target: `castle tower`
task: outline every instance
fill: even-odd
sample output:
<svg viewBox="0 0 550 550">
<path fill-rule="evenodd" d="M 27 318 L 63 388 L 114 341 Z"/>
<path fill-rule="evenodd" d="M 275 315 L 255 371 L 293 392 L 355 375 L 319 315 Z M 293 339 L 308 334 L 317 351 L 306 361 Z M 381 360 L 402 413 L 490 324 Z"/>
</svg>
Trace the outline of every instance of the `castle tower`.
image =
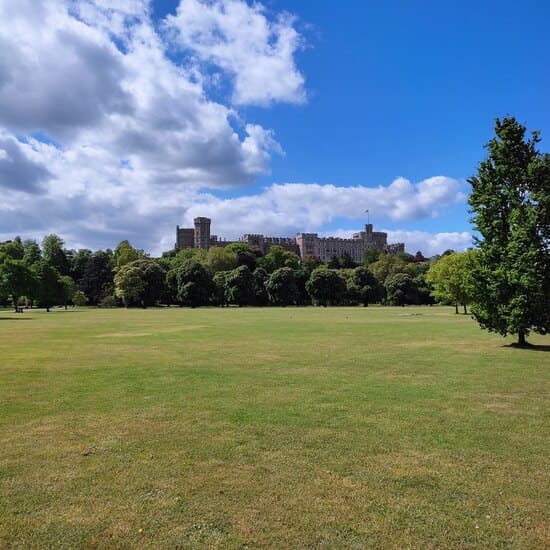
<svg viewBox="0 0 550 550">
<path fill-rule="evenodd" d="M 194 244 L 195 248 L 200 248 L 206 250 L 210 247 L 210 231 L 211 219 L 204 217 L 198 217 L 194 219 Z"/>
</svg>

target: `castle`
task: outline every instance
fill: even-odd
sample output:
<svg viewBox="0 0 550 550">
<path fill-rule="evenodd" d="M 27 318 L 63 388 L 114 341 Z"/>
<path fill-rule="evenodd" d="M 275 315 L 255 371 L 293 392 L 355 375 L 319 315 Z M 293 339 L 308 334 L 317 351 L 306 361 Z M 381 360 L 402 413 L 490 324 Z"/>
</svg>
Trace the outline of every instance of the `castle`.
<svg viewBox="0 0 550 550">
<path fill-rule="evenodd" d="M 217 236 L 210 233 L 211 219 L 204 217 L 196 217 L 194 221 L 194 228 L 176 228 L 176 239 L 175 248 L 181 250 L 189 248 L 200 248 L 205 250 L 217 246 L 224 247 L 234 242 L 243 242 L 266 254 L 272 246 L 277 245 L 298 255 L 302 260 L 309 256 L 315 257 L 324 262 L 329 260 L 334 256 L 338 257 L 346 252 L 355 262 L 359 263 L 363 261 L 364 253 L 368 250 L 390 253 L 404 252 L 404 243 L 387 244 L 387 233 L 374 231 L 371 223 L 365 225 L 365 230 L 355 234 L 349 239 L 334 237 L 319 237 L 317 233 L 298 233 L 295 238 L 289 237 L 269 237 L 259 234 L 246 234 L 237 241 L 219 240 Z"/>
</svg>

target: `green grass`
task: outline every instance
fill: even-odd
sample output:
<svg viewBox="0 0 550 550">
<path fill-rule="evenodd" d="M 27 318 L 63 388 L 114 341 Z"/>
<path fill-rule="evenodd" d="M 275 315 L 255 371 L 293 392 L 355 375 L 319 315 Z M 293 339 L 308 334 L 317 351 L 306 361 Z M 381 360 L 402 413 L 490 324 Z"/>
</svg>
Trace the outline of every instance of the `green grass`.
<svg viewBox="0 0 550 550">
<path fill-rule="evenodd" d="M 549 431 L 550 339 L 532 336 L 539 348 L 524 350 L 507 347 L 509 341 L 482 331 L 468 316 L 455 316 L 450 308 L 373 308 L 80 310 L 14 313 L 0 312 L 0 547 L 33 548 L 259 548 L 543 548 L 549 546 Z"/>
</svg>

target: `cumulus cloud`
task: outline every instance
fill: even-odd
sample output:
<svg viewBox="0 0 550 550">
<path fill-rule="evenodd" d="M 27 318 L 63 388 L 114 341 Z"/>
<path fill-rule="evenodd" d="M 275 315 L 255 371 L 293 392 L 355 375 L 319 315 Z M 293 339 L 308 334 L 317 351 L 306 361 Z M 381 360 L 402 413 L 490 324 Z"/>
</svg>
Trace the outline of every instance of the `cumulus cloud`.
<svg viewBox="0 0 550 550">
<path fill-rule="evenodd" d="M 269 20 L 262 5 L 258 3 L 250 5 L 240 0 L 182 0 L 175 16 L 168 17 L 166 24 L 176 43 L 191 52 L 202 61 L 212 63 L 233 76 L 234 80 L 233 102 L 238 105 L 252 104 L 267 105 L 273 102 L 284 101 L 300 103 L 305 102 L 304 78 L 295 65 L 294 56 L 301 44 L 300 36 L 294 27 L 295 18 L 287 13 L 277 14 L 274 20 Z"/>
<path fill-rule="evenodd" d="M 366 208 L 379 219 L 403 221 L 437 217 L 450 206 L 463 201 L 465 197 L 457 180 L 443 176 L 436 176 L 415 184 L 404 178 L 398 178 L 386 186 L 370 187 L 363 186 L 343 187 L 328 185 L 297 183 L 274 184 L 259 194 L 223 200 L 211 195 L 198 195 L 186 213 L 186 219 L 189 223 L 194 216 L 207 215 L 216 220 L 220 228 L 234 236 L 235 220 L 239 220 L 239 226 L 249 228 L 250 232 L 262 232 L 266 226 L 273 231 L 287 232 L 295 230 L 310 231 L 331 223 L 335 218 L 362 219 Z"/>
</svg>

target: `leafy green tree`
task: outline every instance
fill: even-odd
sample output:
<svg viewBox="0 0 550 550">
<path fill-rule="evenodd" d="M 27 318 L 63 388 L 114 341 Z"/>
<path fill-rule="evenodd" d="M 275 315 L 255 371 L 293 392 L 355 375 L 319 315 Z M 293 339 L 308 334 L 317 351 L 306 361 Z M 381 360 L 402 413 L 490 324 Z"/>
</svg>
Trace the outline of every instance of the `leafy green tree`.
<svg viewBox="0 0 550 550">
<path fill-rule="evenodd" d="M 19 260 L 23 259 L 24 255 L 24 246 L 22 242 L 20 237 L 15 237 L 14 240 L 0 243 L 0 262 L 4 258 L 10 258 L 15 260 Z"/>
<path fill-rule="evenodd" d="M 266 288 L 270 302 L 275 305 L 286 306 L 295 304 L 299 297 L 299 291 L 296 280 L 296 274 L 295 270 L 289 267 L 283 267 L 274 271 L 269 277 L 266 283 Z"/>
<path fill-rule="evenodd" d="M 139 259 L 126 264 L 140 269 L 142 273 L 142 277 L 145 284 L 142 297 L 143 306 L 153 306 L 165 295 L 166 287 L 166 271 L 164 267 L 160 265 L 157 261 L 151 258 L 143 257 Z"/>
<path fill-rule="evenodd" d="M 379 260 L 380 255 L 380 252 L 376 250 L 372 249 L 368 249 L 364 252 L 363 261 L 364 266 L 368 266 Z"/>
<path fill-rule="evenodd" d="M 15 311 L 19 312 L 19 301 L 20 297 L 32 293 L 33 287 L 36 283 L 30 269 L 23 260 L 12 259 L 11 257 L 7 257 L 0 265 L 0 294 L 11 298 Z"/>
<path fill-rule="evenodd" d="M 380 283 L 369 269 L 364 266 L 359 266 L 353 270 L 348 289 L 356 292 L 359 300 L 366 308 L 370 304 L 368 303 L 377 302 L 382 296 L 383 290 Z"/>
<path fill-rule="evenodd" d="M 213 280 L 202 264 L 191 259 L 184 262 L 176 268 L 176 276 L 178 288 L 178 299 L 181 304 L 192 307 L 192 308 L 208 304 L 214 290 Z"/>
<path fill-rule="evenodd" d="M 67 309 L 68 302 L 72 301 L 77 289 L 76 283 L 74 281 L 70 276 L 65 275 L 60 277 L 58 281 L 59 285 L 59 295 L 61 303 Z"/>
<path fill-rule="evenodd" d="M 530 331 L 545 334 L 550 330 L 550 155 L 541 153 L 536 149 L 541 137 L 534 131 L 528 140 L 525 136 L 526 128 L 511 117 L 496 120 L 494 138 L 487 143 L 488 156 L 478 167 L 477 175 L 468 180 L 472 187 L 469 202 L 475 228 L 480 236 L 476 240 L 479 251 L 476 264 L 473 268 L 474 294 L 472 313 L 482 327 L 502 335 L 513 334 L 518 336 L 518 345 L 524 346 Z"/>
<path fill-rule="evenodd" d="M 86 305 L 88 300 L 87 299 L 86 295 L 80 290 L 76 290 L 72 298 L 75 305 L 79 307 L 84 306 Z"/>
<path fill-rule="evenodd" d="M 115 296 L 122 299 L 126 308 L 133 304 L 138 303 L 144 306 L 144 301 L 143 297 L 146 285 L 142 269 L 131 262 L 118 269 L 114 278 L 115 290 Z"/>
<path fill-rule="evenodd" d="M 412 276 L 415 276 L 415 265 L 411 263 L 407 263 L 401 256 L 389 254 L 380 254 L 379 259 L 370 265 L 369 268 L 378 281 L 384 284 L 388 278 L 398 273 L 406 273 Z"/>
<path fill-rule="evenodd" d="M 346 292 L 346 284 L 344 279 L 340 275 L 337 270 L 324 268 L 322 267 L 313 271 L 306 285 L 306 289 L 315 305 L 321 305 L 325 307 L 329 305 L 338 305 L 344 297 Z"/>
<path fill-rule="evenodd" d="M 228 305 L 226 297 L 226 277 L 231 272 L 227 271 L 218 271 L 213 277 L 213 300 L 214 304 L 222 307 Z"/>
<path fill-rule="evenodd" d="M 474 261 L 475 252 L 469 251 L 464 253 L 454 253 L 443 256 L 431 266 L 426 276 L 426 281 L 433 286 L 432 296 L 439 302 L 446 303 L 455 305 L 455 313 L 458 314 L 458 306 L 463 305 L 465 315 L 467 312 L 467 304 L 471 303 L 473 286 L 472 273 L 471 267 Z"/>
<path fill-rule="evenodd" d="M 308 274 L 308 279 L 311 274 L 314 270 L 322 265 L 322 263 L 318 257 L 309 255 L 301 261 L 301 266 L 304 271 Z"/>
<path fill-rule="evenodd" d="M 51 265 L 44 260 L 34 265 L 32 270 L 37 283 L 37 290 L 36 295 L 39 306 L 44 307 L 49 312 L 51 307 L 56 304 L 59 304 L 62 300 L 60 278 L 59 272 Z"/>
<path fill-rule="evenodd" d="M 74 251 L 71 256 L 70 261 L 71 276 L 75 282 L 79 283 L 82 278 L 84 274 L 84 270 L 87 262 L 92 255 L 92 251 L 88 249 L 81 249 Z"/>
<path fill-rule="evenodd" d="M 261 268 L 257 268 L 253 273 L 253 292 L 254 296 L 253 300 L 253 304 L 257 306 L 267 306 L 269 299 L 266 288 L 266 283 L 269 276 L 265 270 Z"/>
<path fill-rule="evenodd" d="M 113 293 L 113 254 L 109 251 L 100 251 L 93 252 L 84 265 L 82 277 L 79 282 L 79 287 L 85 294 L 88 298 L 91 305 L 97 305 L 103 297 Z"/>
<path fill-rule="evenodd" d="M 264 268 L 268 273 L 272 273 L 281 268 L 286 267 L 293 269 L 298 269 L 300 264 L 300 260 L 297 255 L 277 245 L 273 245 L 269 250 L 267 254 L 258 260 L 258 266 Z"/>
<path fill-rule="evenodd" d="M 37 263 L 42 260 L 42 253 L 40 247 L 36 241 L 31 239 L 23 241 L 24 252 L 23 259 L 27 266 L 31 266 Z"/>
<path fill-rule="evenodd" d="M 338 259 L 338 268 L 341 269 L 350 269 L 355 268 L 357 264 L 356 263 L 348 252 L 343 252 L 339 258 Z"/>
<path fill-rule="evenodd" d="M 52 234 L 45 237 L 42 244 L 43 260 L 49 265 L 57 270 L 60 275 L 70 275 L 70 266 L 64 246 L 64 242 L 59 236 Z"/>
<path fill-rule="evenodd" d="M 207 252 L 204 264 L 209 273 L 212 275 L 220 271 L 231 271 L 237 267 L 237 254 L 223 247 L 211 247 Z"/>
<path fill-rule="evenodd" d="M 259 255 L 261 257 L 261 252 L 257 249 L 252 248 L 248 243 L 236 242 L 228 245 L 226 248 L 227 251 L 232 252 L 236 254 L 237 263 L 237 267 L 242 265 L 246 265 L 252 273 L 256 268 L 257 263 Z"/>
<path fill-rule="evenodd" d="M 225 297 L 228 304 L 235 304 L 239 306 L 251 305 L 254 298 L 254 277 L 248 268 L 244 265 L 226 273 L 225 280 Z"/>
<path fill-rule="evenodd" d="M 124 240 L 119 243 L 114 252 L 114 260 L 115 268 L 119 268 L 129 263 L 147 257 L 143 250 L 136 249 L 132 246 L 128 240 Z"/>
<path fill-rule="evenodd" d="M 386 300 L 390 305 L 399 306 L 403 306 L 407 304 L 416 304 L 418 301 L 418 290 L 416 284 L 409 274 L 403 273 L 397 273 L 388 277 L 384 285 L 386 292 Z"/>
</svg>

